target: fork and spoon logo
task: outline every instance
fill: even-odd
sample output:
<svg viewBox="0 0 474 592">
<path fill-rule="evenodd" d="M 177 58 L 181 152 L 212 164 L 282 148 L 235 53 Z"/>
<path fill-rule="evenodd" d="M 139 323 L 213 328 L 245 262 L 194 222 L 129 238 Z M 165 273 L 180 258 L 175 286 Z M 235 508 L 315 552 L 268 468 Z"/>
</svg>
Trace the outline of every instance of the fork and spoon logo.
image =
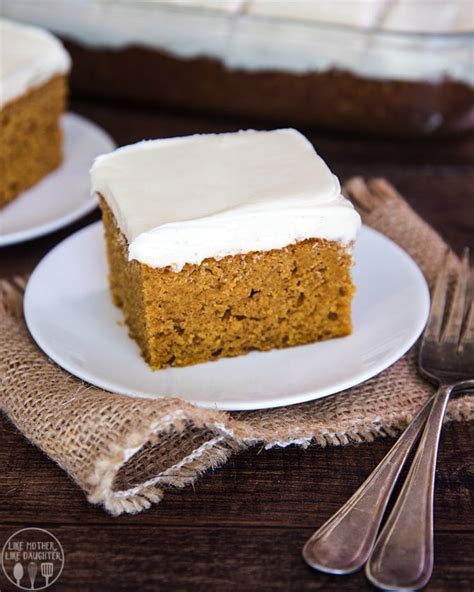
<svg viewBox="0 0 474 592">
<path fill-rule="evenodd" d="M 16 532 L 9 537 L 2 549 L 1 562 L 3 571 L 8 580 L 21 590 L 44 590 L 58 580 L 64 566 L 64 552 L 58 539 L 51 532 L 38 528 L 27 528 Z"/>
</svg>

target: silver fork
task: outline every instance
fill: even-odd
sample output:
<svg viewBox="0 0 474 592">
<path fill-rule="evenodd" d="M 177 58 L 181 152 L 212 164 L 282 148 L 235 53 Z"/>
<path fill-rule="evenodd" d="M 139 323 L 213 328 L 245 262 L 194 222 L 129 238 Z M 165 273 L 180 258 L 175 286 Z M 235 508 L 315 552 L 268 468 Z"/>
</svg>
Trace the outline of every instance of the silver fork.
<svg viewBox="0 0 474 592">
<path fill-rule="evenodd" d="M 308 540 L 303 550 L 303 558 L 312 567 L 328 573 L 341 574 L 350 573 L 362 567 L 371 554 L 385 509 L 397 479 L 411 449 L 418 439 L 431 409 L 442 396 L 444 400 L 438 426 L 438 435 L 451 387 L 448 392 L 443 388 L 425 404 L 391 450 L 362 485 L 341 509 Z M 426 355 L 425 345 L 439 339 L 445 304 L 448 279 L 448 256 L 446 258 L 435 288 L 430 316 L 424 336 L 420 359 Z M 460 350 L 455 355 L 457 364 L 462 357 L 464 361 L 461 377 L 451 376 L 448 385 L 462 378 L 462 385 L 474 385 L 474 380 L 468 380 L 470 359 L 470 377 L 474 376 L 474 363 L 472 350 L 474 346 L 474 312 L 471 306 Z M 469 270 L 467 251 L 463 258 L 462 269 L 453 300 L 453 305 L 445 333 L 447 338 L 459 324 L 457 316 L 462 316 L 463 303 L 466 299 L 468 268 Z M 368 575 L 377 585 L 381 572 L 377 568 Z M 436 459 L 437 439 L 432 464 L 432 478 Z M 378 564 L 385 574 L 386 558 L 383 563 Z M 444 363 L 452 363 L 452 359 L 446 359 L 441 367 L 445 368 Z M 434 372 L 429 378 L 436 381 Z"/>
<path fill-rule="evenodd" d="M 448 265 L 446 260 L 437 281 L 433 296 L 430 317 L 423 338 L 419 356 L 419 369 L 423 376 L 439 386 L 411 467 L 399 496 L 376 543 L 366 567 L 366 575 L 373 584 L 386 590 L 410 590 L 422 588 L 430 579 L 433 567 L 433 500 L 436 459 L 443 419 L 450 394 L 456 389 L 461 390 L 474 387 L 474 305 L 469 284 L 469 252 L 465 250 L 451 305 L 447 311 Z M 447 319 L 443 330 L 443 320 L 447 313 Z"/>
</svg>

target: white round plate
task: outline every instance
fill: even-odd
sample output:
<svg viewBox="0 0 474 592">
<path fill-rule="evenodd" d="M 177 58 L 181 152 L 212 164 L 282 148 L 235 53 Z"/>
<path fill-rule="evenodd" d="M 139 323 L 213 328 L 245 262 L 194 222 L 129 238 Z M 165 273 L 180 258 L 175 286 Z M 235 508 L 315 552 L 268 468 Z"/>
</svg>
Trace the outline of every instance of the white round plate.
<svg viewBox="0 0 474 592">
<path fill-rule="evenodd" d="M 126 395 L 153 398 L 175 396 L 204 407 L 231 410 L 246 410 L 275 407 L 303 402 L 333 394 L 365 381 L 385 369 L 403 355 L 419 336 L 426 322 L 429 310 L 429 292 L 423 275 L 411 258 L 395 244 L 370 228 L 363 227 L 355 251 L 355 265 L 353 275 L 357 290 L 353 305 L 354 330 L 352 336 L 291 348 L 266 352 L 252 352 L 246 355 L 182 368 L 169 368 L 152 372 L 141 357 L 137 345 L 128 336 L 120 310 L 113 305 L 109 294 L 104 240 L 100 221 L 79 231 L 59 244 L 42 260 L 33 273 L 27 286 L 24 309 L 28 328 L 39 346 L 58 364 L 76 376 L 107 390 Z"/>
<path fill-rule="evenodd" d="M 97 205 L 97 198 L 90 193 L 89 171 L 95 156 L 115 149 L 115 143 L 105 131 L 87 119 L 72 113 L 66 113 L 62 119 L 64 139 L 64 158 L 62 164 L 33 187 L 23 193 L 6 206 L 0 210 L 0 247 L 25 241 L 50 233 L 71 223 L 93 210 Z"/>
</svg>

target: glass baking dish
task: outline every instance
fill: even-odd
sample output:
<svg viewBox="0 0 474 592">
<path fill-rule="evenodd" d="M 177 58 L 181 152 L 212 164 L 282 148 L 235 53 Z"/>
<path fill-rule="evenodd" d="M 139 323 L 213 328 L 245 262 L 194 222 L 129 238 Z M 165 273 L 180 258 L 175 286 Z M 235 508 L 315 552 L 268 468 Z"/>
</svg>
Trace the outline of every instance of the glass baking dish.
<svg viewBox="0 0 474 592">
<path fill-rule="evenodd" d="M 111 98 L 118 98 L 208 113 L 221 113 L 285 125 L 301 125 L 378 135 L 433 137 L 466 132 L 474 130 L 474 36 L 470 33 L 422 33 L 385 31 L 236 12 L 233 0 L 220 3 L 209 0 L 206 7 L 167 2 L 130 0 L 2 0 L 2 15 L 46 27 L 64 38 L 73 58 L 72 88 L 76 93 Z"/>
</svg>

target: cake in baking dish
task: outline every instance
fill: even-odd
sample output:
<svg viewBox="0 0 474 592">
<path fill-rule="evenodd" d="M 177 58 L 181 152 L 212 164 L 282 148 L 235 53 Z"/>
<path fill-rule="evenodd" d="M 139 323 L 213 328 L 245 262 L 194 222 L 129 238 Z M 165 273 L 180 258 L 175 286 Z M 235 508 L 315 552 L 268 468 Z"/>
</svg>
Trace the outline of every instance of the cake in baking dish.
<svg viewBox="0 0 474 592">
<path fill-rule="evenodd" d="M 137 342 L 145 359 L 153 369 L 169 366 L 183 366 L 252 351 L 287 347 L 347 335 L 351 332 L 351 304 L 354 288 L 351 278 L 352 250 L 360 224 L 359 216 L 350 203 L 341 195 L 338 181 L 304 136 L 292 128 L 272 131 L 243 131 L 235 133 L 200 135 L 140 142 L 96 158 L 91 173 L 93 190 L 98 193 L 101 203 L 108 255 L 110 286 L 114 302 L 122 308 L 130 334 Z"/>
<path fill-rule="evenodd" d="M 62 157 L 62 139 L 59 121 L 65 107 L 67 84 L 67 76 L 70 66 L 70 59 L 65 49 L 55 37 L 43 30 L 28 26 L 24 26 L 5 19 L 0 19 L 0 35 L 1 45 L 0 70 L 0 209 L 22 192 L 36 183 L 60 164 Z"/>
<path fill-rule="evenodd" d="M 474 13 L 472 0 L 165 0 L 150 2 L 131 0 L 110 1 L 84 0 L 2 0 L 3 14 L 50 28 L 64 40 L 73 57 L 72 85 L 77 92 L 90 96 L 118 98 L 207 114 L 211 112 L 296 126 L 316 126 L 350 132 L 396 136 L 439 136 L 474 130 L 474 77 L 472 41 Z"/>
</svg>

